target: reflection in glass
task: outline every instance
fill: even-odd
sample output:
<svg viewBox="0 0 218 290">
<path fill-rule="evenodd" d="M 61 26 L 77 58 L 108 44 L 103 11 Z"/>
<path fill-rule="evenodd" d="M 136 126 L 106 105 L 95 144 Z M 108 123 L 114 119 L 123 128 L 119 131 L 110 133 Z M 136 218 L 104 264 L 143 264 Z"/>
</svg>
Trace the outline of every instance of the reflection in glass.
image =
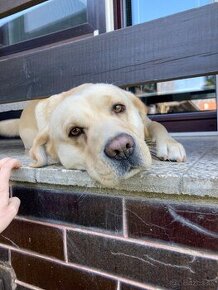
<svg viewBox="0 0 218 290">
<path fill-rule="evenodd" d="M 142 99 L 142 100 L 148 107 L 148 114 L 164 114 L 175 113 L 190 112 L 211 111 L 216 110 L 216 80 L 215 76 L 205 76 L 203 77 L 198 77 L 194 78 L 171 81 L 156 83 L 152 83 L 137 85 L 136 86 L 127 88 L 135 94 Z"/>
<path fill-rule="evenodd" d="M 183 11 L 202 6 L 216 2 L 213 0 L 131 0 L 132 21 L 132 25 L 148 21 L 173 14 Z"/>
<path fill-rule="evenodd" d="M 144 84 L 129 88 L 132 91 L 138 96 L 142 98 L 143 102 L 148 106 L 148 114 L 163 114 L 187 112 L 215 111 L 217 107 L 216 102 L 216 95 L 215 76 L 204 76 L 202 77 L 192 78 L 180 80 L 155 83 Z M 141 23 L 187 10 L 209 4 L 214 3 L 216 0 L 164 0 L 150 0 L 146 1 L 142 0 L 130 0 L 131 7 L 127 6 L 127 8 L 131 10 L 131 19 L 128 23 L 132 25 Z M 125 13 L 129 14 L 129 10 Z"/>
<path fill-rule="evenodd" d="M 4 18 L 0 20 L 0 36 L 1 42 L 0 46 L 5 46 L 10 45 L 41 36 L 56 32 L 62 30 L 80 25 L 87 22 L 87 0 L 49 0 L 25 10 Z"/>
</svg>

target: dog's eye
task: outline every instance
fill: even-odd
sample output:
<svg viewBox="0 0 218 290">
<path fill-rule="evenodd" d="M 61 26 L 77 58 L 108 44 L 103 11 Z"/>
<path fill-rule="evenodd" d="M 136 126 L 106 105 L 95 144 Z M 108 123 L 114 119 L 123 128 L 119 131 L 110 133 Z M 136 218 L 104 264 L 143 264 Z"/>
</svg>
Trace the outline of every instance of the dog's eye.
<svg viewBox="0 0 218 290">
<path fill-rule="evenodd" d="M 75 127 L 71 129 L 68 135 L 70 137 L 77 137 L 84 133 L 84 132 L 83 128 L 77 127 Z"/>
<path fill-rule="evenodd" d="M 121 113 L 125 111 L 126 110 L 126 106 L 122 104 L 115 104 L 112 108 L 113 112 L 117 113 Z"/>
</svg>

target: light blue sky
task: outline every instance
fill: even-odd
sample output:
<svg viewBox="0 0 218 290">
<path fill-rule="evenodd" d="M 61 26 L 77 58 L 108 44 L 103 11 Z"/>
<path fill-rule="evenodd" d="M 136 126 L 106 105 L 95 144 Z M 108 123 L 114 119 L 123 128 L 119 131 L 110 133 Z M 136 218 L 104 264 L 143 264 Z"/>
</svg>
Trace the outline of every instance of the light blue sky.
<svg viewBox="0 0 218 290">
<path fill-rule="evenodd" d="M 162 93 L 182 92 L 195 91 L 196 91 L 204 89 L 205 81 L 205 77 L 198 77 L 194 78 L 184 79 L 173 81 L 173 90 L 167 91 L 166 92 L 162 91 Z"/>
<path fill-rule="evenodd" d="M 133 24 L 137 24 L 143 22 L 152 20 L 158 18 L 162 17 L 179 12 L 209 4 L 214 2 L 214 0 L 132 0 L 132 16 Z"/>
</svg>

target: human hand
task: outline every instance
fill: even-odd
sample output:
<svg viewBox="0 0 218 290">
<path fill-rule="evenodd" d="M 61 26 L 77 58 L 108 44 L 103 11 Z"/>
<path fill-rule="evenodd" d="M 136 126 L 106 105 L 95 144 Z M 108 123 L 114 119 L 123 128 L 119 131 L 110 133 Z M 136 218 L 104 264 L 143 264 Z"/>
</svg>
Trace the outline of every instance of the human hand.
<svg viewBox="0 0 218 290">
<path fill-rule="evenodd" d="M 15 159 L 9 158 L 5 158 L 0 160 L 0 233 L 7 227 L 16 215 L 18 211 L 20 204 L 20 200 L 16 197 L 9 198 L 9 180 L 12 168 L 19 168 L 21 165 L 19 161 Z"/>
</svg>

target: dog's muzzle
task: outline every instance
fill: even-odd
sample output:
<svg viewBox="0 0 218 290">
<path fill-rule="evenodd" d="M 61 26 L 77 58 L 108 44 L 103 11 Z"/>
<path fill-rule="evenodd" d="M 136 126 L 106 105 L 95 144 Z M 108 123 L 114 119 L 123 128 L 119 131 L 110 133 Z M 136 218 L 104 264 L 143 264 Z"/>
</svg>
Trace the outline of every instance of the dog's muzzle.
<svg viewBox="0 0 218 290">
<path fill-rule="evenodd" d="M 143 167 L 143 164 L 140 157 L 139 150 L 137 147 L 135 142 L 132 136 L 126 133 L 122 133 L 118 135 L 109 140 L 106 144 L 104 149 L 104 153 L 108 159 L 109 165 L 110 163 L 111 168 L 113 168 L 116 173 L 116 175 L 121 177 L 125 176 L 130 173 L 130 171 L 138 169 Z"/>
</svg>

